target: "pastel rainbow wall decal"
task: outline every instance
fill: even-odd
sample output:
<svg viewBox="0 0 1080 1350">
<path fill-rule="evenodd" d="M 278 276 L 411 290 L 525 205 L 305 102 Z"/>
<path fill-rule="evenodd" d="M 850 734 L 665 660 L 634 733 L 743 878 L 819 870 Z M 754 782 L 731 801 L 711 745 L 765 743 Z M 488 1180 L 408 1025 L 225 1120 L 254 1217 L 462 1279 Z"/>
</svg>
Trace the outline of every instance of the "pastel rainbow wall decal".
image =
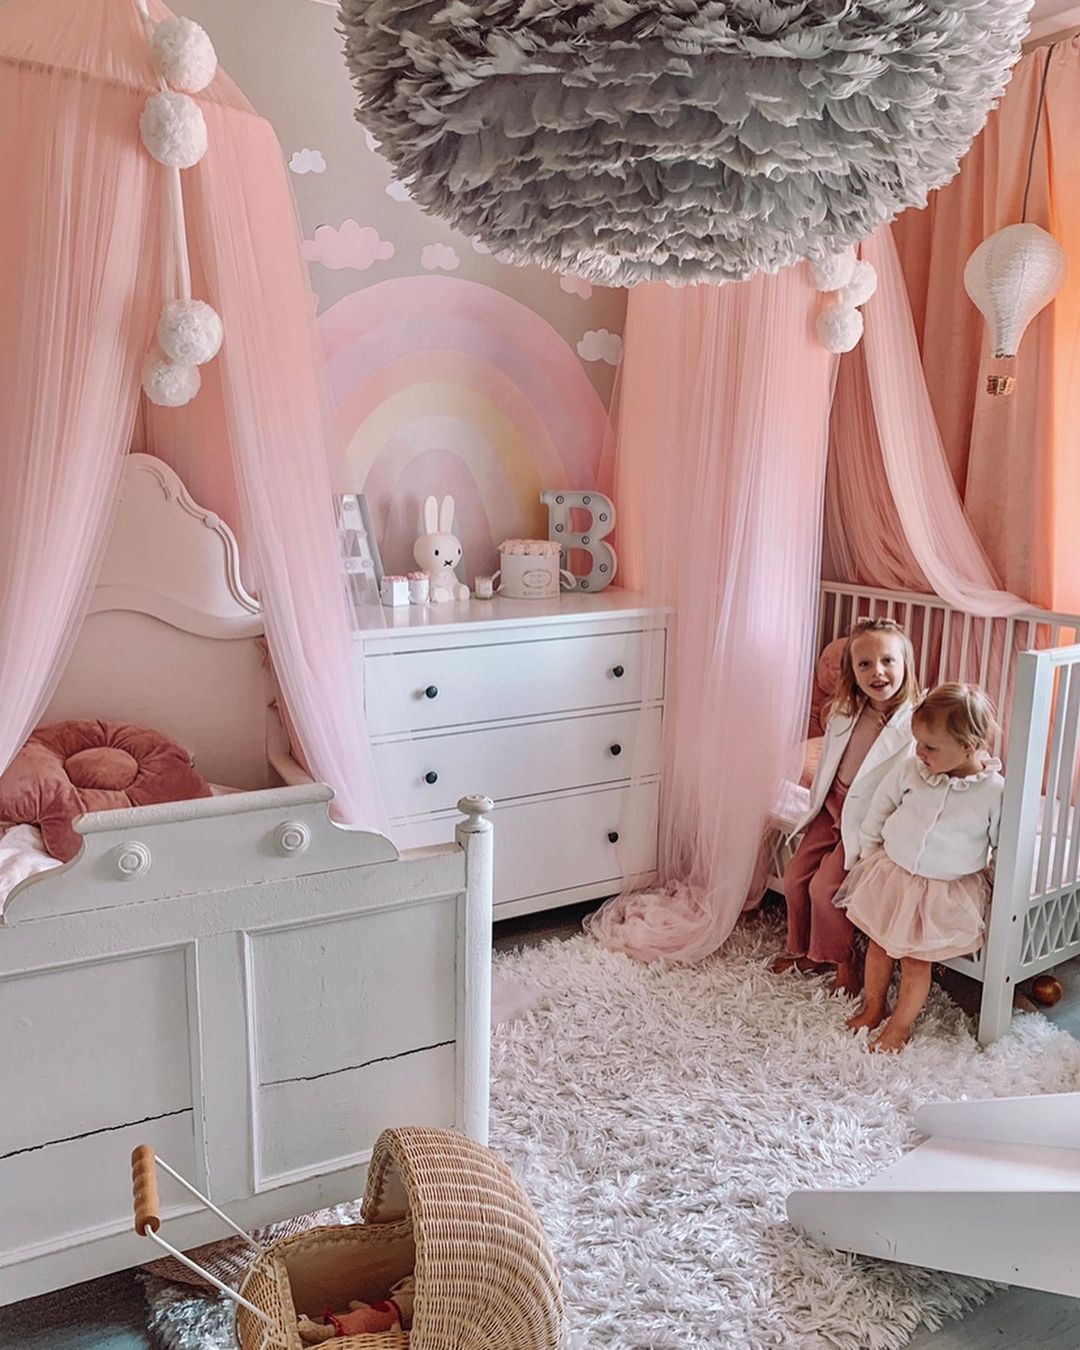
<svg viewBox="0 0 1080 1350">
<path fill-rule="evenodd" d="M 547 488 L 594 489 L 609 426 L 606 411 L 572 347 L 548 323 L 523 304 L 483 284 L 436 274 L 387 280 L 347 295 L 319 317 L 333 395 L 346 445 L 338 486 L 366 495 L 387 571 L 409 571 L 421 502 L 428 493 L 453 495 L 468 578 L 495 569 L 497 545 L 506 537 L 547 537 L 547 517 L 538 495 Z"/>
</svg>

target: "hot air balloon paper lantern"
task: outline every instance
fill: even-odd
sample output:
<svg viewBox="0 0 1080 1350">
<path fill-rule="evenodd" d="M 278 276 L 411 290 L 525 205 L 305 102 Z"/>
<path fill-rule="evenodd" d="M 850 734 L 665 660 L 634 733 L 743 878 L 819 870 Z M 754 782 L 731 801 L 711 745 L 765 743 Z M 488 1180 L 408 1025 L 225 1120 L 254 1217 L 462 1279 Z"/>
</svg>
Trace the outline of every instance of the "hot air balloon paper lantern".
<svg viewBox="0 0 1080 1350">
<path fill-rule="evenodd" d="M 994 359 L 1014 359 L 1025 331 L 1031 322 L 1054 298 L 1064 283 L 1067 267 L 1064 250 L 1054 237 L 1035 223 L 1021 223 L 1008 226 L 983 241 L 968 260 L 964 273 L 964 286 L 970 298 L 987 321 Z M 990 394 L 1011 394 L 1015 386 L 1015 376 L 993 374 L 988 377 L 987 389 Z"/>
</svg>

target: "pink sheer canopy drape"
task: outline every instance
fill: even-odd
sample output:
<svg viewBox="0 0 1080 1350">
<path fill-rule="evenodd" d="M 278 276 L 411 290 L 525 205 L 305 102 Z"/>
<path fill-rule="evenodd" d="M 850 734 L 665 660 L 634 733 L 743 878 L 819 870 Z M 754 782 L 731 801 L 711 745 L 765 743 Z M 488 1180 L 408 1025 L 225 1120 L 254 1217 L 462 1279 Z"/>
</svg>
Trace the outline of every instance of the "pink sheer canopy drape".
<svg viewBox="0 0 1080 1350">
<path fill-rule="evenodd" d="M 831 421 L 831 457 L 827 513 L 827 557 L 837 579 L 935 593 L 957 608 L 986 617 L 1007 616 L 1027 607 L 1022 599 L 1003 591 L 965 514 L 949 470 L 923 373 L 906 289 L 890 230 L 884 226 L 862 245 L 862 255 L 878 272 L 878 290 L 864 310 L 865 334 L 861 345 L 842 359 Z"/>
<path fill-rule="evenodd" d="M 156 224 L 156 207 L 151 185 L 156 165 L 132 146 L 132 105 L 110 87 L 53 64 L 59 38 L 36 30 L 29 7 L 7 4 L 0 11 L 0 165 L 5 195 L 0 221 L 0 772 L 20 748 L 55 689 L 81 621 L 88 584 L 99 566 L 138 403 L 139 351 L 154 323 L 152 294 L 131 284 Z M 91 27 L 103 18 L 100 2 L 84 6 Z"/>
<path fill-rule="evenodd" d="M 0 30 L 0 157 L 9 194 L 0 222 L 0 684 L 0 771 L 7 764 L 48 702 L 80 622 L 109 525 L 123 455 L 130 449 L 139 401 L 138 374 L 160 310 L 159 201 L 165 177 L 138 140 L 138 116 L 155 80 L 136 6 L 112 0 L 4 0 Z M 145 447 L 178 464 L 195 493 L 238 526 L 263 610 L 274 667 L 303 756 L 313 775 L 335 788 L 335 815 L 347 823 L 380 829 L 384 822 L 349 649 L 348 623 L 327 460 L 328 416 L 309 289 L 284 164 L 275 136 L 222 72 L 199 98 L 209 129 L 209 152 L 183 179 L 196 290 L 223 316 L 226 337 L 220 357 L 204 370 L 204 388 L 188 409 L 148 411 Z M 170 11 L 154 2 L 155 22 Z"/>
<path fill-rule="evenodd" d="M 674 607 L 666 717 L 660 868 L 664 888 L 617 897 L 589 920 L 588 927 L 601 941 L 643 959 L 699 960 L 724 942 L 752 890 L 762 834 L 777 789 L 805 732 L 817 610 L 826 453 L 831 440 L 827 511 L 828 566 L 839 579 L 934 593 L 989 622 L 1026 608 L 1022 599 L 1002 591 L 964 513 L 945 459 L 922 373 L 906 292 L 889 231 L 884 228 L 862 246 L 878 273 L 878 292 L 864 309 L 865 335 L 859 349 L 841 360 L 830 414 L 834 367 L 811 328 L 819 303 L 802 267 L 735 286 L 681 290 L 647 286 L 631 292 L 621 381 L 616 474 L 624 580 Z"/>
<path fill-rule="evenodd" d="M 620 897 L 591 917 L 590 930 L 602 941 L 644 959 L 698 960 L 715 950 L 731 932 L 753 882 L 763 823 L 806 719 L 816 614 L 821 516 L 833 360 L 812 334 L 818 299 L 803 268 L 735 285 L 696 288 L 638 287 L 630 293 L 621 377 L 616 474 L 621 580 L 675 609 L 670 627 L 660 867 L 667 889 Z"/>
<path fill-rule="evenodd" d="M 905 212 L 893 227 L 912 307 L 925 375 L 950 467 L 973 526 L 1003 582 L 1032 603 L 1070 612 L 1080 611 L 1080 543 L 1075 506 L 1080 493 L 1080 458 L 1074 449 L 1080 413 L 1080 269 L 1074 264 L 1080 236 L 1080 179 L 1075 170 L 1075 150 L 1080 132 L 1080 37 L 1029 51 L 1015 67 L 1006 94 L 964 159 L 956 179 L 934 194 L 926 210 Z M 985 392 L 985 373 L 994 370 L 984 320 L 963 292 L 962 274 L 970 254 L 990 234 L 1021 219 L 1030 164 L 1027 219 L 1054 233 L 1070 258 L 1069 274 L 1059 297 L 1030 324 L 1012 369 L 1019 381 L 1012 397 L 992 397 Z"/>
</svg>

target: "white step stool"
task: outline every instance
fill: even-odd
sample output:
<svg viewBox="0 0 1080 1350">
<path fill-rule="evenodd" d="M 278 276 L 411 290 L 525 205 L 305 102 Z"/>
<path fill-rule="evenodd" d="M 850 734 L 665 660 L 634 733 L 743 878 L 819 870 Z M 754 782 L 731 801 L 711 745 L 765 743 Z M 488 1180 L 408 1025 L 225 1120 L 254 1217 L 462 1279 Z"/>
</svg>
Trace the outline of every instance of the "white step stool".
<svg viewBox="0 0 1080 1350">
<path fill-rule="evenodd" d="M 1080 1093 L 926 1105 L 915 1116 L 915 1128 L 930 1138 L 858 1189 L 794 1190 L 786 1201 L 789 1221 L 817 1243 L 840 1250 L 1080 1298 Z"/>
</svg>

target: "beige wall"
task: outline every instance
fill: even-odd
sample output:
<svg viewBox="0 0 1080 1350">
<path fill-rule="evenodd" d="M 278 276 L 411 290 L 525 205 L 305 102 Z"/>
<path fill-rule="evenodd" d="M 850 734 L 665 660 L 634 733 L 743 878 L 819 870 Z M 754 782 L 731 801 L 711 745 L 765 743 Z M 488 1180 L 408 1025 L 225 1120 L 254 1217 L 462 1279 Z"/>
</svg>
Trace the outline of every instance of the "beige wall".
<svg viewBox="0 0 1080 1350">
<path fill-rule="evenodd" d="M 316 0 L 180 0 L 174 8 L 202 23 L 215 43 L 220 62 L 279 135 L 297 202 L 343 440 L 338 487 L 366 494 L 385 562 L 394 571 L 409 569 L 421 503 L 428 493 L 453 495 L 468 577 L 495 568 L 497 544 L 505 537 L 547 536 L 547 519 L 538 494 L 546 488 L 595 489 L 625 310 L 625 292 L 577 285 L 535 268 L 514 268 L 478 251 L 461 235 L 388 191 L 393 176 L 354 117 L 355 98 L 341 52 L 335 7 Z M 304 150 L 317 153 L 320 172 L 296 173 Z"/>
<path fill-rule="evenodd" d="M 423 272 L 421 254 L 424 246 L 442 243 L 455 250 L 460 264 L 450 275 L 483 283 L 517 299 L 550 323 L 573 347 L 589 329 L 621 333 L 625 307 L 625 291 L 595 288 L 587 301 L 561 289 L 558 278 L 539 269 L 510 267 L 475 252 L 469 241 L 448 226 L 424 214 L 409 201 L 396 201 L 385 192 L 393 177 L 387 163 L 367 146 L 364 129 L 354 118 L 355 98 L 342 55 L 335 7 L 320 0 L 177 0 L 173 10 L 198 20 L 210 33 L 222 65 L 276 130 L 287 159 L 304 148 L 320 151 L 326 160 L 326 172 L 291 175 L 301 220 L 309 239 L 319 225 L 340 226 L 347 218 L 374 229 L 395 247 L 394 256 L 364 271 L 332 270 L 313 262 L 311 277 L 323 309 L 351 291 L 379 281 Z M 614 367 L 602 361 L 584 361 L 584 369 L 603 398 L 610 395 Z"/>
</svg>

